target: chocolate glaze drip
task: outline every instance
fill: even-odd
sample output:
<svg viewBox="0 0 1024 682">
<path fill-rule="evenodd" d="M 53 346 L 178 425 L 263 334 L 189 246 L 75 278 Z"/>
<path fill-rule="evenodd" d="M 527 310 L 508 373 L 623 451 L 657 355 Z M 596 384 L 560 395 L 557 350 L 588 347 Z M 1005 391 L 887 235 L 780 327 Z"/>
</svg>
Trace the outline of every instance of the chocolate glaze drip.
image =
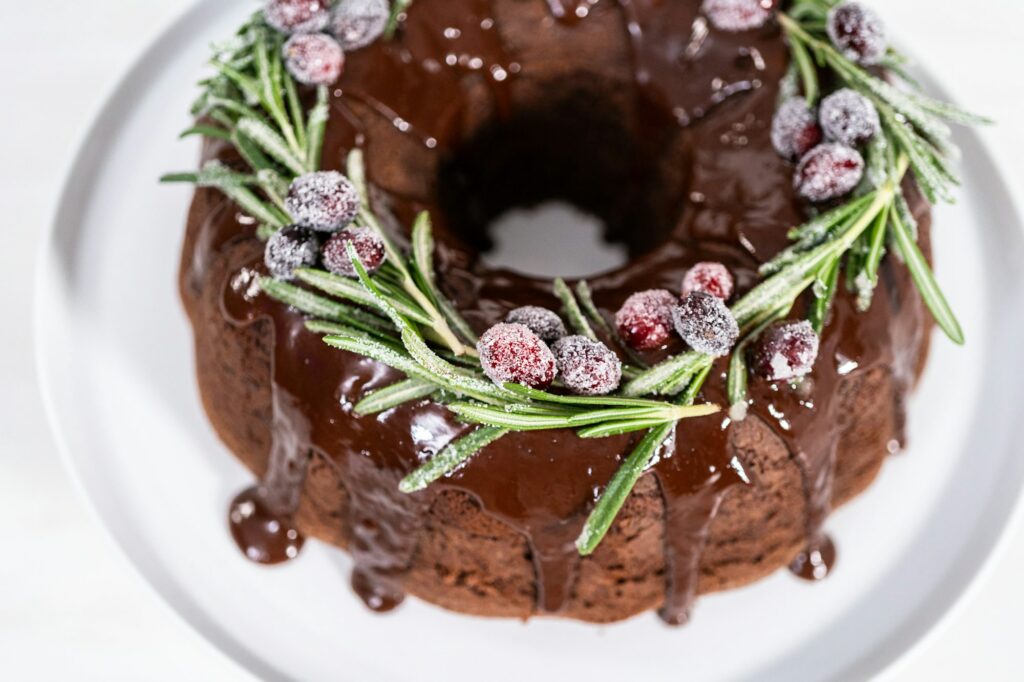
<svg viewBox="0 0 1024 682">
<path fill-rule="evenodd" d="M 268 502 L 268 496 L 261 485 L 247 488 L 232 500 L 229 513 L 229 523 L 233 538 L 246 557 L 257 563 L 270 564 L 283 563 L 296 557 L 304 544 L 304 539 L 292 522 L 292 510 L 282 510 L 272 507 Z"/>
<path fill-rule="evenodd" d="M 831 572 L 836 560 L 836 549 L 831 538 L 824 534 L 820 534 L 810 540 L 807 548 L 795 557 L 789 568 L 794 575 L 808 581 L 818 581 L 824 579 Z"/>
<path fill-rule="evenodd" d="M 483 127 L 550 100 L 580 83 L 597 84 L 626 120 L 638 150 L 658 151 L 659 215 L 667 216 L 668 234 L 656 248 L 644 248 L 625 268 L 589 279 L 597 304 L 609 317 L 631 293 L 648 288 L 676 288 L 687 267 L 700 260 L 722 260 L 736 275 L 740 296 L 757 282 L 757 267 L 787 245 L 786 231 L 805 217 L 791 189 L 792 167 L 775 157 L 767 133 L 789 54 L 776 27 L 740 34 L 711 33 L 698 15 L 699 1 L 619 0 L 617 4 L 554 0 L 543 2 L 417 0 L 395 42 L 381 42 L 349 55 L 345 75 L 334 94 L 324 153 L 325 167 L 340 168 L 353 147 L 364 146 L 379 210 L 394 213 L 393 225 L 408 225 L 417 210 L 431 210 L 437 235 L 439 268 L 445 289 L 478 332 L 501 319 L 509 309 L 525 304 L 558 308 L 548 282 L 488 268 L 480 261 L 463 224 L 438 206 L 438 170 Z M 467 430 L 441 406 L 427 402 L 359 418 L 350 409 L 367 391 L 388 385 L 402 376 L 367 359 L 330 349 L 305 328 L 302 316 L 253 290 L 253 278 L 263 267 L 251 220 L 240 219 L 226 203 L 204 218 L 185 277 L 200 282 L 215 253 L 244 239 L 254 243 L 223 288 L 223 315 L 239 326 L 268 321 L 273 325 L 273 444 L 261 485 L 241 496 L 233 509 L 252 503 L 252 522 L 231 521 L 236 538 L 250 556 L 278 558 L 296 553 L 302 539 L 290 534 L 308 463 L 316 456 L 336 466 L 349 503 L 337 512 L 350 530 L 354 588 L 372 609 L 388 610 L 402 601 L 404 579 L 429 509 L 446 490 L 467 493 L 492 517 L 523 533 L 535 568 L 537 612 L 558 613 L 572 599 L 580 561 L 573 544 L 598 494 L 637 440 L 629 435 L 583 442 L 570 431 L 513 433 L 483 451 L 452 476 L 425 492 L 406 496 L 396 491 L 399 479 Z M 914 379 L 925 314 L 904 270 L 886 260 L 880 290 L 869 312 L 858 313 L 851 295 L 839 293 L 812 378 L 797 387 L 752 380 L 749 419 L 763 421 L 789 450 L 804 482 L 808 549 L 795 571 L 817 577 L 835 556 L 822 528 L 830 509 L 837 442 L 844 425 L 839 390 L 848 376 L 886 367 L 905 390 Z M 722 416 L 684 422 L 652 468 L 665 504 L 666 600 L 660 615 L 669 623 L 685 623 L 699 587 L 699 566 L 707 536 L 725 496 L 739 484 L 758 485 L 732 446 L 735 426 Z M 725 405 L 724 360 L 717 364 L 699 400 Z M 622 44 L 632 53 L 632 65 L 602 60 L 608 45 Z M 232 158 L 222 144 L 209 142 L 206 157 Z M 676 344 L 649 358 L 652 363 L 683 348 Z M 920 217 L 927 215 L 923 201 L 908 187 Z M 290 544 L 265 528 L 283 528 Z M 475 229 L 484 230 L 487 216 L 477 215 Z M 582 21 L 578 7 L 590 9 Z"/>
<path fill-rule="evenodd" d="M 682 625 L 688 621 L 697 590 L 699 564 L 711 525 L 724 496 L 731 487 L 747 477 L 739 460 L 729 462 L 724 470 L 716 453 L 729 451 L 727 429 L 718 424 L 717 430 L 706 428 L 700 435 L 708 440 L 699 440 L 684 427 L 678 428 L 669 447 L 670 460 L 657 463 L 656 474 L 665 504 L 666 598 L 659 615 L 667 624 Z"/>
</svg>

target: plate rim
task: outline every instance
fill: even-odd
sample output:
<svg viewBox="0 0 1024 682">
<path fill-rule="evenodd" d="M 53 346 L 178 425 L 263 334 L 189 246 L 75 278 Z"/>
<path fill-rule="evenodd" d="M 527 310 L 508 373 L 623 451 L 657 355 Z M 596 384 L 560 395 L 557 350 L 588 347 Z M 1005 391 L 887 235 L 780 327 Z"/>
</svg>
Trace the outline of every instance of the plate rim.
<svg viewBox="0 0 1024 682">
<path fill-rule="evenodd" d="M 204 612 L 169 576 L 162 575 L 141 555 L 145 549 L 130 549 L 117 527 L 99 505 L 61 424 L 52 369 L 43 339 L 51 284 L 62 274 L 53 261 L 60 248 L 56 241 L 61 232 L 75 231 L 79 226 L 74 214 L 76 188 L 90 183 L 81 178 L 88 170 L 89 154 L 104 136 L 104 122 L 122 117 L 131 107 L 127 94 L 136 86 L 145 87 L 147 74 L 162 67 L 161 53 L 182 38 L 189 27 L 214 10 L 209 0 L 195 0 L 169 19 L 153 36 L 107 89 L 66 159 L 59 187 L 59 196 L 35 254 L 31 318 L 35 377 L 40 390 L 46 422 L 62 462 L 79 496 L 115 552 L 167 610 L 196 633 L 208 648 L 255 677 L 293 679 L 262 658 L 251 653 L 237 638 L 209 619 Z M 970 562 L 961 578 L 962 588 L 943 602 L 933 620 L 922 629 L 918 625 L 906 646 L 898 651 L 860 660 L 872 677 L 890 679 L 908 666 L 913 659 L 952 624 L 989 580 L 998 561 L 1005 555 L 1012 535 L 1024 526 L 1024 477 L 1015 483 L 1015 497 L 998 521 L 1000 525 L 982 555 Z M 987 191 L 1011 209 L 1004 222 L 1020 239 L 1024 238 L 1024 223 L 1020 209 L 985 138 L 973 129 L 962 133 L 980 153 L 976 160 L 996 181 Z M 934 91 L 943 93 L 941 85 Z"/>
<path fill-rule="evenodd" d="M 164 21 L 106 89 L 70 147 L 72 151 L 64 160 L 55 203 L 33 258 L 32 297 L 30 316 L 34 374 L 40 393 L 46 425 L 64 469 L 75 491 L 114 557 L 140 579 L 142 587 L 155 597 L 154 603 L 188 629 L 208 651 L 253 678 L 269 680 L 268 673 L 278 679 L 293 680 L 289 676 L 251 653 L 232 636 L 206 617 L 202 610 L 185 594 L 176 594 L 178 586 L 166 578 L 154 576 L 136 550 L 130 550 L 119 532 L 98 504 L 62 427 L 54 394 L 51 368 L 42 339 L 45 331 L 46 298 L 50 284 L 59 274 L 53 267 L 57 236 L 74 222 L 72 193 L 88 169 L 88 154 L 101 136 L 104 123 L 111 116 L 124 114 L 128 92 L 136 85 L 146 86 L 146 74 L 161 67 L 160 52 L 211 10 L 210 0 L 193 0 Z"/>
</svg>

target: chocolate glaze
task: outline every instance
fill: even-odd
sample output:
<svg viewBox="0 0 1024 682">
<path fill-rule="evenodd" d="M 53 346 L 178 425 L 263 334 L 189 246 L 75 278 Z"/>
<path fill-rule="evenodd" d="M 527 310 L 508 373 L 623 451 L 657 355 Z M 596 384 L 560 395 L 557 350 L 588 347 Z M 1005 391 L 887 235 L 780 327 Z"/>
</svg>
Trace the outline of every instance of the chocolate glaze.
<svg viewBox="0 0 1024 682">
<path fill-rule="evenodd" d="M 636 256 L 627 267 L 589 279 L 598 306 L 609 317 L 632 292 L 650 288 L 676 289 L 688 265 L 711 258 L 726 263 L 736 275 L 740 296 L 757 281 L 756 267 L 786 246 L 786 230 L 806 217 L 791 186 L 792 167 L 772 152 L 767 133 L 789 54 L 776 26 L 737 35 L 710 31 L 698 14 L 699 1 L 417 0 L 395 42 L 382 42 L 348 56 L 347 71 L 335 92 L 324 152 L 325 167 L 340 168 L 349 149 L 365 147 L 378 210 L 394 215 L 393 225 L 409 225 L 416 210 L 430 210 L 435 220 L 442 284 L 469 322 L 480 332 L 514 307 L 531 304 L 558 308 L 548 282 L 484 266 L 472 244 L 499 209 L 549 198 L 505 188 L 463 216 L 438 197 L 454 191 L 443 169 L 469 183 L 476 173 L 458 169 L 475 136 L 559 98 L 599 94 L 623 120 L 641 162 L 624 155 L 620 165 L 653 165 L 655 177 L 620 186 L 614 197 L 640 191 L 640 203 L 654 203 L 647 232 L 590 196 L 565 190 L 581 169 L 570 169 L 547 183 L 550 197 L 562 196 L 604 212 L 611 237 L 627 240 Z M 579 560 L 573 544 L 598 494 L 637 439 L 629 435 L 584 442 L 568 431 L 514 433 L 486 448 L 454 475 L 420 494 L 402 495 L 397 481 L 466 430 L 440 405 L 425 402 L 360 419 L 350 408 L 365 392 L 395 382 L 401 375 L 367 359 L 330 349 L 304 328 L 302 316 L 254 291 L 253 279 L 263 268 L 257 243 L 223 286 L 223 313 L 236 325 L 269 319 L 273 325 L 273 448 L 261 486 L 240 498 L 258 508 L 260 529 L 271 516 L 288 529 L 308 461 L 315 455 L 336 465 L 350 497 L 345 524 L 352 530 L 353 586 L 372 609 L 387 610 L 402 601 L 404 580 L 428 506 L 440 490 L 453 489 L 470 494 L 486 513 L 524 534 L 536 572 L 536 612 L 558 613 L 571 596 Z M 879 291 L 869 311 L 858 313 L 851 295 L 841 291 L 822 339 L 820 355 L 811 378 L 796 387 L 752 379 L 749 419 L 762 420 L 785 444 L 803 477 L 808 549 L 793 571 L 819 578 L 835 554 L 822 529 L 830 509 L 837 439 L 844 420 L 837 395 L 853 361 L 858 373 L 881 367 L 891 370 L 902 396 L 914 379 L 926 316 L 904 269 L 886 259 Z M 734 454 L 728 417 L 684 421 L 652 469 L 666 504 L 666 600 L 660 615 L 669 623 L 686 622 L 697 587 L 697 569 L 710 526 L 723 499 L 735 485 L 757 485 Z M 204 216 L 194 254 L 187 254 L 185 277 L 200 281 L 213 253 L 240 240 L 255 241 L 253 224 L 225 204 Z M 249 556 L 279 558 L 302 542 L 282 548 L 280 534 L 256 532 L 233 519 L 233 533 Z M 716 365 L 699 400 L 725 405 L 724 360 Z M 603 50 L 586 51 L 592 37 L 600 45 L 620 42 L 629 47 L 630 65 L 602 60 Z M 545 36 L 545 53 L 515 31 L 524 24 Z M 529 184 L 529 176 L 496 161 L 496 175 Z M 912 187 L 907 187 L 916 213 L 926 222 L 928 209 Z M 231 159 L 230 150 L 211 140 L 205 156 Z M 677 343 L 650 356 L 651 363 L 684 349 Z M 536 22 L 502 22 L 511 13 L 536 17 Z M 655 245 L 621 232 L 657 235 Z M 472 192 L 454 204 L 476 206 Z"/>
<path fill-rule="evenodd" d="M 255 562 L 266 564 L 276 564 L 288 561 L 296 557 L 304 544 L 304 539 L 292 522 L 293 509 L 277 509 L 268 505 L 268 496 L 262 486 L 258 485 L 245 489 L 232 500 L 229 512 L 229 524 L 233 538 L 246 557 Z"/>
</svg>

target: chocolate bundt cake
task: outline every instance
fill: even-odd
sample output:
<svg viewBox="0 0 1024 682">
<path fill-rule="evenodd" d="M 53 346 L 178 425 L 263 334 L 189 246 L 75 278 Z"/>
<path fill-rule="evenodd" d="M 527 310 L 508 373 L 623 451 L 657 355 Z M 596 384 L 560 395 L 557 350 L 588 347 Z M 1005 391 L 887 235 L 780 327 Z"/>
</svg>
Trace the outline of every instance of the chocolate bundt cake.
<svg viewBox="0 0 1024 682">
<path fill-rule="evenodd" d="M 331 347 L 306 324 L 311 316 L 260 291 L 266 272 L 265 220 L 238 194 L 207 186 L 195 191 L 183 251 L 179 288 L 194 329 L 198 382 L 206 412 L 223 441 L 261 481 L 232 505 L 231 531 L 251 559 L 268 563 L 295 556 L 308 536 L 346 549 L 355 563 L 351 583 L 370 608 L 388 611 L 407 594 L 467 614 L 523 618 L 548 615 L 605 623 L 655 609 L 670 624 L 686 621 L 695 595 L 739 587 L 787 566 L 805 578 L 823 578 L 836 554 L 823 528 L 829 511 L 859 495 L 904 441 L 904 405 L 926 358 L 932 319 L 901 259 L 880 259 L 876 293 L 867 305 L 854 286 L 837 285 L 808 374 L 773 376 L 775 357 L 749 379 L 749 399 L 716 415 L 682 421 L 637 482 L 599 546 L 583 557 L 574 544 L 602 492 L 645 432 L 584 439 L 571 428 L 511 431 L 423 491 L 401 492 L 401 480 L 474 426 L 428 394 L 375 414 L 361 415 L 353 408 L 367 393 L 402 381 L 406 374 L 362 355 Z M 651 366 L 688 350 L 680 336 L 616 345 L 615 315 L 636 292 L 678 289 L 698 262 L 724 266 L 736 291 L 717 292 L 718 299 L 738 299 L 764 280 L 763 266 L 792 245 L 790 230 L 838 203 L 800 180 L 815 161 L 793 164 L 822 138 L 811 116 L 811 143 L 786 159 L 772 133 L 779 102 L 792 94 L 791 47 L 772 3 L 754 3 L 755 14 L 710 15 L 717 5 L 742 9 L 745 3 L 684 0 L 419 0 L 391 16 L 384 37 L 365 45 L 354 35 L 315 22 L 303 30 L 333 30 L 345 50 L 342 74 L 328 91 L 320 168 L 344 173 L 352 150 L 362 151 L 370 205 L 386 232 L 404 249 L 417 214 L 432 218 L 438 287 L 477 335 L 524 306 L 561 310 L 550 281 L 492 267 L 482 257 L 492 245 L 488 225 L 509 209 L 560 199 L 600 218 L 608 240 L 628 247 L 628 264 L 588 279 L 592 301 L 611 331 L 597 334 L 629 365 Z M 254 155 L 207 127 L 202 162 L 238 169 Z M 729 408 L 730 356 L 717 357 L 695 401 Z M 929 204 L 913 179 L 900 173 L 902 188 L 924 255 L 928 255 Z M 301 84 L 319 77 L 310 63 L 290 65 L 304 106 L 314 106 L 314 91 Z M 816 300 L 809 286 L 787 317 L 808 316 Z M 316 249 L 287 252 L 296 265 L 317 263 Z M 291 41 L 284 52 L 291 62 L 309 56 Z M 297 19 L 266 16 L 274 29 Z"/>
</svg>

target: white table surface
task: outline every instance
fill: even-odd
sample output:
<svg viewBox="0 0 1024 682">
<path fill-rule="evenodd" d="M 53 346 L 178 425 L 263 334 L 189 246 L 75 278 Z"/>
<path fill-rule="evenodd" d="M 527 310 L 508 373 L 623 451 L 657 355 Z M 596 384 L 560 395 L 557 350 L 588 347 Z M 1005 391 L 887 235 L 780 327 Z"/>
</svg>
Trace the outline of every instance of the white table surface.
<svg viewBox="0 0 1024 682">
<path fill-rule="evenodd" d="M 108 91 L 141 50 L 193 0 L 134 0 L 22 2 L 0 0 L 0 72 L 5 87 L 0 113 L 0 192 L 5 215 L 0 240 L 0 369 L 0 677 L 12 680 L 247 680 L 252 678 L 190 630 L 149 588 L 120 555 L 86 507 L 63 468 L 47 430 L 33 370 L 30 313 L 34 259 L 39 239 L 51 218 L 61 180 L 80 137 Z M 885 0 L 883 12 L 903 46 L 925 59 L 930 69 L 960 101 L 1003 122 L 983 133 L 1019 200 L 1024 200 L 1024 92 L 1019 73 L 1024 25 L 1024 3 L 1019 0 L 976 0 L 970 3 L 939 3 L 932 0 Z M 1024 527 L 1018 527 L 987 575 L 937 635 L 889 677 L 896 680 L 1008 680 L 1024 678 L 1017 661 L 1024 594 Z"/>
</svg>

